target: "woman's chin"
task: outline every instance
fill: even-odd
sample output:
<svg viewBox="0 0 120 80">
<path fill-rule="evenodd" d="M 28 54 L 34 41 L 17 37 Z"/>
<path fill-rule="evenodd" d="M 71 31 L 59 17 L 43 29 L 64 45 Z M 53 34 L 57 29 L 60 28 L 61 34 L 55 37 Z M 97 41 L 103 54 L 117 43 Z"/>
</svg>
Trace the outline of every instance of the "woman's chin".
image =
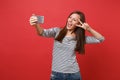
<svg viewBox="0 0 120 80">
<path fill-rule="evenodd" d="M 74 29 L 68 28 L 67 29 L 68 31 L 72 31 Z"/>
<path fill-rule="evenodd" d="M 67 28 L 66 26 L 67 30 L 71 31 L 75 29 L 76 26 L 67 26 Z"/>
</svg>

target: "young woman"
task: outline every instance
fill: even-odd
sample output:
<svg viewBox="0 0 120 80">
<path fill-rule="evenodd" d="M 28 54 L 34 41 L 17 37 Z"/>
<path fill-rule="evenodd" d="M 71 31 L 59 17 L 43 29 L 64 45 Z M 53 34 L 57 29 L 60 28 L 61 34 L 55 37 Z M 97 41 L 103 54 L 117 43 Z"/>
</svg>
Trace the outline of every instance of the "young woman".
<svg viewBox="0 0 120 80">
<path fill-rule="evenodd" d="M 85 52 L 85 50 L 84 45 L 90 43 L 99 43 L 103 41 L 104 41 L 104 37 L 98 32 L 88 25 L 85 20 L 85 16 L 83 12 L 79 11 L 74 11 L 76 12 L 72 12 L 68 17 L 65 27 L 61 29 L 61 28 L 56 27 L 48 29 L 43 29 L 38 23 L 37 17 L 34 15 L 30 17 L 30 24 L 36 28 L 37 32 L 40 36 L 49 37 L 50 37 L 54 38 L 53 55 L 52 63 L 52 67 L 51 80 L 81 80 L 80 70 L 76 59 L 76 52 L 81 53 L 79 54 L 84 54 Z M 92 36 L 85 36 L 85 31 L 91 32 Z"/>
</svg>

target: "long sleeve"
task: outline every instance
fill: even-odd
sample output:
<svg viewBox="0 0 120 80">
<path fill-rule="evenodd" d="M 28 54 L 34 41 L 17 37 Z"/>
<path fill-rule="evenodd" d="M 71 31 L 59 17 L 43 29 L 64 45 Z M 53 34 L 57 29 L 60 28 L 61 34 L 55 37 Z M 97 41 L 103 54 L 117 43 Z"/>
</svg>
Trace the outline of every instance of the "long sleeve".
<svg viewBox="0 0 120 80">
<path fill-rule="evenodd" d="M 56 27 L 54 28 L 44 29 L 42 35 L 40 36 L 47 37 L 53 37 L 53 39 L 60 30 L 60 28 Z"/>
<path fill-rule="evenodd" d="M 86 44 L 91 44 L 96 43 L 100 43 L 104 41 L 104 37 L 103 37 L 99 39 L 96 38 L 92 36 L 86 36 L 85 41 L 86 39 Z"/>
</svg>

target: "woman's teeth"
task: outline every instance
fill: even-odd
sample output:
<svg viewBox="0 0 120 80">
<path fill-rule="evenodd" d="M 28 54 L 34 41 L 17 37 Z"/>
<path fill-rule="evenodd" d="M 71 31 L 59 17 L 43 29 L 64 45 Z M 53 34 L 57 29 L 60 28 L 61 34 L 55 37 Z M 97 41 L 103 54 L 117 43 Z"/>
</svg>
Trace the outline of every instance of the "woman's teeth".
<svg viewBox="0 0 120 80">
<path fill-rule="evenodd" d="M 68 24 L 68 26 L 72 26 L 72 24 Z"/>
</svg>

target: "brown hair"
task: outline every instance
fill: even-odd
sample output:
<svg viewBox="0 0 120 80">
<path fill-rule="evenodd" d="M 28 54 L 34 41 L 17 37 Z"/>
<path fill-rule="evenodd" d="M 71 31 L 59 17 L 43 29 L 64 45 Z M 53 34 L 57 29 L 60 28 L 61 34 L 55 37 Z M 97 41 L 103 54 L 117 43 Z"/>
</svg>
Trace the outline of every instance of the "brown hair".
<svg viewBox="0 0 120 80">
<path fill-rule="evenodd" d="M 75 51 L 79 52 L 81 54 L 85 54 L 85 50 L 84 46 L 85 42 L 85 30 L 79 27 L 76 27 L 74 31 L 74 32 L 76 35 L 76 42 L 77 40 Z M 67 32 L 67 27 L 66 29 L 67 21 L 65 27 L 61 30 L 59 34 L 56 38 L 55 40 L 60 41 L 58 42 L 62 42 L 62 41 L 65 36 Z M 83 12 L 79 11 L 75 11 L 71 13 L 68 17 L 68 18 L 73 14 L 78 14 L 80 16 L 80 20 L 83 24 L 85 21 L 85 16 Z"/>
</svg>

